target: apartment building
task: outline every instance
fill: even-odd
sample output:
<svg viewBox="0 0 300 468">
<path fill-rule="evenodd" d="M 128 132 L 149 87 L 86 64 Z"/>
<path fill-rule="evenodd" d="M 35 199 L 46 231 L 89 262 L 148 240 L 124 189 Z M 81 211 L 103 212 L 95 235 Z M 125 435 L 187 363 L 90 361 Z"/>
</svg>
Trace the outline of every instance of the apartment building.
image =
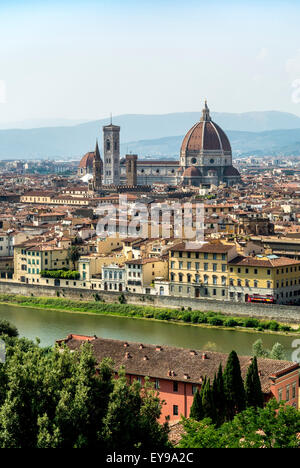
<svg viewBox="0 0 300 468">
<path fill-rule="evenodd" d="M 194 249 L 186 243 L 182 243 L 170 248 L 169 253 L 169 267 L 170 295 L 176 296 L 217 299 L 222 300 L 226 300 L 228 296 L 227 265 L 230 260 L 237 256 L 236 248 L 235 244 L 207 243 L 198 248 Z"/>
<path fill-rule="evenodd" d="M 150 294 L 155 280 L 164 280 L 168 279 L 168 258 L 146 258 L 144 259 L 140 258 L 131 260 L 125 262 L 126 282 L 126 290 L 130 292 L 137 293 L 143 293 Z"/>
<path fill-rule="evenodd" d="M 228 269 L 229 299 L 233 301 L 247 302 L 249 301 L 254 302 L 258 301 L 271 302 L 282 304 L 300 303 L 300 260 L 295 260 L 284 257 L 279 257 L 275 255 L 257 255 L 248 257 L 238 256 L 228 262 Z"/>
<path fill-rule="evenodd" d="M 71 334 L 65 339 L 57 341 L 58 345 L 65 343 L 71 350 L 80 349 L 81 344 L 87 341 L 91 343 L 95 357 L 99 363 L 107 356 L 113 360 L 116 377 L 121 366 L 125 367 L 126 376 L 130 384 L 137 379 L 143 386 L 147 376 L 154 385 L 155 389 L 159 391 L 159 396 L 164 402 L 160 419 L 161 423 L 165 422 L 165 418 L 169 417 L 171 421 L 179 420 L 182 416 L 189 417 L 195 391 L 200 389 L 205 377 L 210 378 L 211 383 L 218 370 L 220 363 L 224 369 L 228 358 L 228 354 L 199 350 L 185 349 L 176 347 L 145 344 Z M 258 367 L 260 380 L 265 402 L 274 397 L 279 401 L 284 399 L 287 404 L 298 408 L 299 374 L 299 364 L 288 361 L 266 359 L 258 358 Z M 239 356 L 242 377 L 244 380 L 252 358 L 248 356 Z"/>
</svg>

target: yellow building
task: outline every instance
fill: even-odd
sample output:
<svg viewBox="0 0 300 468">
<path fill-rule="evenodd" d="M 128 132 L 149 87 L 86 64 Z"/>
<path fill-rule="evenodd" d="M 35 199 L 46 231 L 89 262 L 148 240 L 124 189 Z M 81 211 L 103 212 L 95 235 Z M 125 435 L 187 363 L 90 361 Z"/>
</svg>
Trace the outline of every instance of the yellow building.
<svg viewBox="0 0 300 468">
<path fill-rule="evenodd" d="M 233 259 L 237 254 L 235 244 L 207 243 L 196 249 L 189 248 L 187 243 L 181 243 L 171 248 L 169 252 L 169 267 L 170 295 L 201 298 L 207 298 L 223 300 L 227 299 L 228 282 L 227 279 L 227 263 Z"/>
<path fill-rule="evenodd" d="M 40 274 L 42 270 L 57 270 L 66 268 L 73 270 L 74 266 L 68 259 L 68 250 L 71 245 L 71 239 L 66 239 L 56 240 L 58 239 L 45 240 L 41 238 L 33 238 L 14 247 L 14 273 L 13 277 L 15 281 L 19 281 L 27 283 L 52 284 L 52 279 L 41 278 Z M 78 245 L 79 252 L 83 254 L 87 252 L 88 246 L 86 245 Z M 75 268 L 77 268 L 77 263 L 76 261 Z"/>
<path fill-rule="evenodd" d="M 228 265 L 229 299 L 234 301 L 249 302 L 273 302 L 285 304 L 300 302 L 300 261 L 274 255 L 263 256 L 262 254 L 256 256 L 246 256 L 248 257 L 239 256 L 231 260 Z"/>
<path fill-rule="evenodd" d="M 150 294 L 151 290 L 151 287 L 154 287 L 154 280 L 164 280 L 168 279 L 168 260 L 161 258 L 152 258 L 150 259 L 138 259 L 132 260 L 125 262 L 126 288 L 129 292 Z"/>
</svg>

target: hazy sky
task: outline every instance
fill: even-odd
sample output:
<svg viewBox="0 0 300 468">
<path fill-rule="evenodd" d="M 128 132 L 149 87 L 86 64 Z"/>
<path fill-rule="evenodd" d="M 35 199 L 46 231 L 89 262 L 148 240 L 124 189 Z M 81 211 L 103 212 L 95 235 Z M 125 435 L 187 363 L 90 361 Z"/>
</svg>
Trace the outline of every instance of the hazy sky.
<svg viewBox="0 0 300 468">
<path fill-rule="evenodd" d="M 43 118 L 98 119 L 110 114 L 139 113 L 163 113 L 201 110 L 204 97 L 208 99 L 209 106 L 214 112 L 242 112 L 256 110 L 282 110 L 300 115 L 300 37 L 299 26 L 300 0 L 271 1 L 157 0 L 59 0 L 0 0 L 0 123 Z"/>
</svg>

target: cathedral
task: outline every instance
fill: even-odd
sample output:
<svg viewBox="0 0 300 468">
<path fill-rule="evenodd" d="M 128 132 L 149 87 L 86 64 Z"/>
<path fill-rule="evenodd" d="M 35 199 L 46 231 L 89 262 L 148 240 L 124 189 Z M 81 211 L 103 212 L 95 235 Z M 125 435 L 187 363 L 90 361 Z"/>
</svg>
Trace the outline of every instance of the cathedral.
<svg viewBox="0 0 300 468">
<path fill-rule="evenodd" d="M 102 161 L 97 143 L 95 152 L 88 152 L 79 163 L 78 176 L 89 183 L 89 190 L 98 191 L 104 186 L 137 185 L 148 186 L 158 182 L 170 185 L 191 186 L 208 188 L 222 184 L 232 186 L 240 183 L 240 175 L 238 171 L 232 164 L 232 152 L 230 143 L 224 131 L 211 119 L 206 100 L 200 120 L 187 132 L 182 142 L 179 161 L 139 160 L 136 155 L 128 155 L 120 160 L 120 127 L 112 124 L 103 127 L 103 161 Z M 135 173 L 132 175 L 132 167 Z"/>
</svg>

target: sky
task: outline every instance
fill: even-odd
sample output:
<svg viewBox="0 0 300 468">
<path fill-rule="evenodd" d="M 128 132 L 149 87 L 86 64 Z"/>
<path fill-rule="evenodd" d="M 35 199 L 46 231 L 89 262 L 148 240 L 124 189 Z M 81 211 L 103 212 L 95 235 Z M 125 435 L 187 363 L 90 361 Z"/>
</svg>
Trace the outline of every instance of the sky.
<svg viewBox="0 0 300 468">
<path fill-rule="evenodd" d="M 91 120 L 122 114 L 158 114 L 201 110 L 206 97 L 211 111 L 222 112 L 238 112 L 278 110 L 300 115 L 300 34 L 299 26 L 300 0 L 269 1 L 201 0 L 138 0 L 0 0 L 0 124 L 25 120 L 52 119 Z"/>
</svg>

